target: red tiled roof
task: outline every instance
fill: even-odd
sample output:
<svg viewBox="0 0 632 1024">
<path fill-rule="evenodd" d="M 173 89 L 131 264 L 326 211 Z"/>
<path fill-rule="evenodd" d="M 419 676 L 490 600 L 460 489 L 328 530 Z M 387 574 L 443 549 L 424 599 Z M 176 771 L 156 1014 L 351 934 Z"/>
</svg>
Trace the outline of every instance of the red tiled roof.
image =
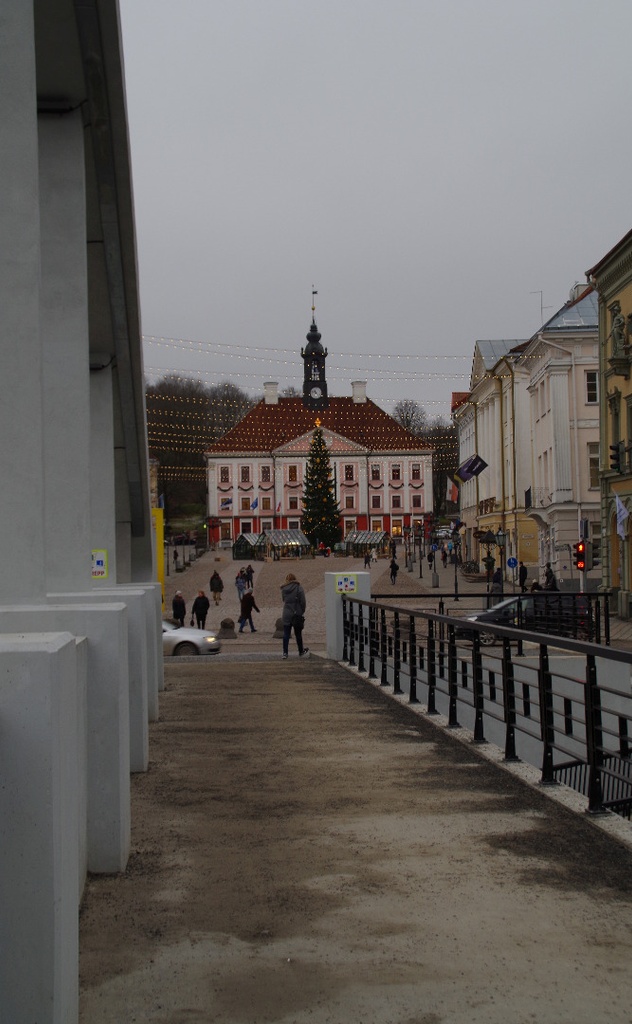
<svg viewBox="0 0 632 1024">
<path fill-rule="evenodd" d="M 277 404 L 260 402 L 233 428 L 222 438 L 207 449 L 207 454 L 214 454 L 270 452 L 294 439 L 314 430 L 316 418 L 322 427 L 342 436 L 372 451 L 427 451 L 430 447 L 428 443 L 402 427 L 390 416 L 372 401 L 356 402 L 350 397 L 330 397 L 328 409 L 316 411 L 305 408 L 301 397 L 280 397 Z"/>
</svg>

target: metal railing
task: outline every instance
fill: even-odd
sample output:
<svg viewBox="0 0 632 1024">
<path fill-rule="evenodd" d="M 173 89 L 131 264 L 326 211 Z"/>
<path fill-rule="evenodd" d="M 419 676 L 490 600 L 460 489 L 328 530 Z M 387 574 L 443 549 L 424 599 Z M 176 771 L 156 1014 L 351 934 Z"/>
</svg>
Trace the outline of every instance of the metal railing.
<svg viewBox="0 0 632 1024">
<path fill-rule="evenodd" d="M 627 817 L 632 816 L 632 654 L 592 643 L 468 620 L 468 640 L 458 635 L 465 628 L 462 618 L 434 611 L 342 596 L 343 617 L 343 660 L 386 688 L 416 704 L 424 702 L 427 715 L 445 714 L 450 728 L 469 727 L 476 745 L 491 741 L 502 748 L 507 761 L 524 760 L 540 769 L 542 785 L 566 784 L 586 796 L 588 812 L 597 814 L 612 810 Z M 482 647 L 481 632 L 494 633 L 498 640 L 498 648 Z"/>
</svg>

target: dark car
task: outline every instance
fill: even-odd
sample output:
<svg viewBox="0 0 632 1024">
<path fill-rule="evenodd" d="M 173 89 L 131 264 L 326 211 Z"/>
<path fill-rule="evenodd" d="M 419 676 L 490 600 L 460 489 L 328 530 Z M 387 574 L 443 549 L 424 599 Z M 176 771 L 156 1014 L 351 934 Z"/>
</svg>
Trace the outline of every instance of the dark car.
<svg viewBox="0 0 632 1024">
<path fill-rule="evenodd" d="M 516 596 L 503 601 L 491 608 L 461 621 L 456 630 L 457 639 L 472 640 L 477 632 L 481 644 L 486 646 L 493 645 L 499 638 L 495 633 L 468 629 L 466 622 L 487 623 L 581 640 L 593 640 L 595 630 L 590 600 L 583 594 L 552 592 L 536 592 L 531 594 Z"/>
</svg>

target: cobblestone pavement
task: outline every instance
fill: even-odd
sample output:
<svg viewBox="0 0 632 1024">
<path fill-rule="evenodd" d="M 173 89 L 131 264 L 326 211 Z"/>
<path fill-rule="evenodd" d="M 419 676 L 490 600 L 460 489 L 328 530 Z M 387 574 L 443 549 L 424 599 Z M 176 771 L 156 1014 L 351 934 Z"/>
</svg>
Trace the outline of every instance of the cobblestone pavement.
<svg viewBox="0 0 632 1024">
<path fill-rule="evenodd" d="M 283 559 L 278 562 L 254 562 L 254 595 L 261 614 L 252 613 L 257 632 L 254 636 L 249 631 L 223 642 L 223 654 L 247 655 L 280 652 L 282 642 L 274 637 L 276 620 L 281 614 L 280 588 L 288 572 L 294 572 L 306 591 L 307 605 L 304 642 L 315 653 L 324 653 L 326 648 L 324 573 L 329 572 L 365 571 L 362 558 L 319 558 Z M 459 573 L 456 580 L 460 600 L 455 601 L 455 574 L 452 566 L 439 566 L 437 572 L 439 588 L 432 588 L 432 577 L 425 559 L 420 579 L 418 561 L 408 570 L 400 552 L 400 569 L 395 586 L 390 583 L 388 558 L 381 559 L 370 567 L 372 595 L 406 607 L 418 607 L 438 611 L 440 597 L 444 598 L 446 614 L 465 615 L 482 608 L 485 597 L 485 582 L 467 580 Z M 222 619 L 231 617 L 236 624 L 239 614 L 239 603 L 235 586 L 235 578 L 240 567 L 248 563 L 234 560 L 230 548 L 205 553 L 183 571 L 174 575 L 171 565 L 165 588 L 166 614 L 170 614 L 173 595 L 178 588 L 182 591 L 186 602 L 188 616 L 198 589 L 203 589 L 210 599 L 209 582 L 211 573 L 216 569 L 222 577 L 225 587 L 220 605 L 216 608 L 212 600 L 206 627 L 217 631 Z M 612 646 L 632 651 L 632 623 L 613 617 L 611 621 Z M 509 597 L 518 590 L 510 583 L 505 584 L 505 596 Z M 296 649 L 292 640 L 289 653 L 296 655 Z"/>
</svg>

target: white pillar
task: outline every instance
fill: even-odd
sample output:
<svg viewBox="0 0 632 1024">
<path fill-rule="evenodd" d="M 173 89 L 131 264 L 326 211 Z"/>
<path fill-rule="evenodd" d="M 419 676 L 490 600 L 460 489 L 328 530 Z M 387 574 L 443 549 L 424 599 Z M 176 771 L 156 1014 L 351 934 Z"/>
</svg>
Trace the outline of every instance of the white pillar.
<svg viewBox="0 0 632 1024">
<path fill-rule="evenodd" d="M 87 589 L 91 582 L 89 470 L 90 413 L 88 319 L 83 128 L 80 113 L 42 117 L 39 124 L 42 280 L 40 300 L 43 374 L 46 573 L 47 591 Z"/>
<path fill-rule="evenodd" d="M 3 740 L 0 744 L 0 817 L 3 837 L 0 848 L 0 1018 L 4 1023 L 39 1022 L 43 1024 L 73 1024 L 78 1018 L 78 927 L 80 831 L 79 814 L 82 806 L 78 796 L 78 772 L 85 773 L 77 743 L 83 734 L 77 723 L 77 641 L 69 633 L 18 634 L 0 636 L 0 716 Z"/>
<path fill-rule="evenodd" d="M 0 193 L 0 310 L 0 477 L 5 484 L 0 507 L 0 535 L 3 539 L 3 562 L 0 577 L 0 604 L 38 600 L 44 595 L 44 481 L 41 396 L 42 366 L 39 330 L 40 251 L 37 118 L 33 4 L 20 0 L 2 0 L 0 43 L 0 136 L 2 143 L 2 186 Z M 23 544 L 28 544 L 29 554 L 25 559 Z"/>
<path fill-rule="evenodd" d="M 91 548 L 107 550 L 109 577 L 103 581 L 107 586 L 117 583 L 116 564 L 116 525 L 113 406 L 113 387 L 110 355 L 104 354 L 92 354 L 91 361 L 93 369 L 90 375 L 90 494 Z"/>
</svg>

